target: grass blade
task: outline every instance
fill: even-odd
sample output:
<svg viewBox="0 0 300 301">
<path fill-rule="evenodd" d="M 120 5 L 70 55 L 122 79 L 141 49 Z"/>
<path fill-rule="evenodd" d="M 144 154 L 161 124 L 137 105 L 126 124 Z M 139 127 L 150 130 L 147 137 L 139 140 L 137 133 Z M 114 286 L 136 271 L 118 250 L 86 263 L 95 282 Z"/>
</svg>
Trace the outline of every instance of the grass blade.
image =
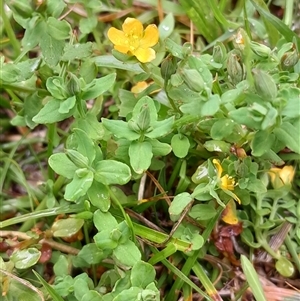
<svg viewBox="0 0 300 301">
<path fill-rule="evenodd" d="M 251 289 L 254 296 L 257 301 L 267 301 L 264 294 L 263 289 L 260 282 L 257 274 L 252 264 L 246 256 L 242 255 L 241 256 L 241 262 L 243 271 L 245 275 L 247 281 Z"/>
</svg>

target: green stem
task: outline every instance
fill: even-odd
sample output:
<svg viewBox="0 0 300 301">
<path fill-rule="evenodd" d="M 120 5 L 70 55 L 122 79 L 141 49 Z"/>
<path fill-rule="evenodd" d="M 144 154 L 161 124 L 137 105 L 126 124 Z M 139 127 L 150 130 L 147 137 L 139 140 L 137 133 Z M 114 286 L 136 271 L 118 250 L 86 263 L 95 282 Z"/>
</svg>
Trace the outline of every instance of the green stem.
<svg viewBox="0 0 300 301">
<path fill-rule="evenodd" d="M 167 185 L 167 191 L 170 191 L 176 178 L 178 175 L 182 164 L 182 160 L 181 159 L 177 160 L 177 161 L 170 177 Z"/>
<path fill-rule="evenodd" d="M 0 0 L 1 5 L 0 7 L 1 15 L 4 25 L 5 30 L 10 40 L 10 42 L 14 49 L 16 56 L 17 56 L 21 53 L 20 49 L 20 45 L 18 40 L 16 38 L 14 31 L 8 18 L 5 9 L 5 2 L 4 0 Z"/>
<path fill-rule="evenodd" d="M 284 11 L 283 22 L 289 27 L 291 27 L 293 19 L 293 14 L 294 0 L 286 0 L 285 3 L 285 7 Z"/>
<path fill-rule="evenodd" d="M 36 221 L 33 217 L 32 219 L 30 219 L 26 220 L 20 228 L 19 230 L 20 232 L 24 232 L 28 231 L 35 225 Z M 45 196 L 43 200 L 41 202 L 36 208 L 34 212 L 40 211 L 45 209 L 47 204 L 47 196 Z"/>
<path fill-rule="evenodd" d="M 277 209 L 278 200 L 280 199 L 275 199 L 273 203 L 273 205 L 270 213 L 269 218 L 270 221 L 274 220 L 275 216 L 277 212 L 278 207 Z"/>
<path fill-rule="evenodd" d="M 47 154 L 48 160 L 53 153 L 54 146 L 54 142 L 56 126 L 54 123 L 48 125 L 48 136 L 47 134 L 48 141 Z M 54 180 L 54 172 L 50 166 L 49 164 L 48 166 L 48 179 L 51 179 L 53 182 Z"/>
<path fill-rule="evenodd" d="M 293 259 L 296 266 L 298 270 L 299 273 L 300 271 L 300 259 L 297 253 L 295 246 L 293 244 L 291 239 L 289 235 L 287 235 L 285 239 L 285 244 Z"/>
<path fill-rule="evenodd" d="M 54 216 L 61 214 L 74 213 L 78 213 L 83 211 L 83 210 L 82 206 L 76 205 L 64 205 L 66 206 L 62 206 L 38 211 L 36 210 L 27 214 L 25 214 L 11 218 L 7 220 L 0 222 L 0 229 L 3 228 L 20 223 L 25 222 L 30 219 L 37 219 L 45 217 Z"/>
</svg>

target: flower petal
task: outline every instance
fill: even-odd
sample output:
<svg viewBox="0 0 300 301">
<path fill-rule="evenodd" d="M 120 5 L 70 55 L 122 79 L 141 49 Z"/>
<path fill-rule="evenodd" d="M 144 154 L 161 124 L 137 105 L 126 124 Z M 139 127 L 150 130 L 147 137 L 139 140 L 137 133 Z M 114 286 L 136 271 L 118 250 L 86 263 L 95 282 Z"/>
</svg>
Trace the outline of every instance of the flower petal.
<svg viewBox="0 0 300 301">
<path fill-rule="evenodd" d="M 138 20 L 134 18 L 126 18 L 122 26 L 122 28 L 125 34 L 137 36 L 137 37 L 142 38 L 143 34 L 143 24 Z"/>
<path fill-rule="evenodd" d="M 111 27 L 108 31 L 107 35 L 108 35 L 109 40 L 115 45 L 120 45 L 124 46 L 128 45 L 128 39 L 125 35 L 124 32 L 113 27 Z"/>
<path fill-rule="evenodd" d="M 213 163 L 215 166 L 217 170 L 217 174 L 218 178 L 221 178 L 221 175 L 223 171 L 223 169 L 221 165 L 219 160 L 215 159 L 213 159 Z"/>
<path fill-rule="evenodd" d="M 151 47 L 157 44 L 159 37 L 159 32 L 157 26 L 153 24 L 149 25 L 148 25 L 144 32 L 144 35 L 140 42 L 140 46 L 143 48 L 146 48 Z"/>
<path fill-rule="evenodd" d="M 130 50 L 128 46 L 119 45 L 115 45 L 114 48 L 116 50 L 122 53 L 127 54 L 129 51 Z"/>
<path fill-rule="evenodd" d="M 226 207 L 222 213 L 222 219 L 225 223 L 233 225 L 238 223 L 238 219 L 237 215 L 235 202 L 234 202 L 232 198 L 227 204 Z"/>
<path fill-rule="evenodd" d="M 155 59 L 156 55 L 155 56 L 155 51 L 153 49 L 149 48 L 143 49 L 145 48 L 139 48 L 133 52 L 133 56 L 134 54 L 140 62 L 144 63 L 149 62 Z"/>
<path fill-rule="evenodd" d="M 137 93 L 135 94 L 142 92 L 144 90 L 148 87 L 148 83 L 146 81 L 143 81 L 139 82 L 131 88 L 131 92 L 133 93 Z"/>
</svg>

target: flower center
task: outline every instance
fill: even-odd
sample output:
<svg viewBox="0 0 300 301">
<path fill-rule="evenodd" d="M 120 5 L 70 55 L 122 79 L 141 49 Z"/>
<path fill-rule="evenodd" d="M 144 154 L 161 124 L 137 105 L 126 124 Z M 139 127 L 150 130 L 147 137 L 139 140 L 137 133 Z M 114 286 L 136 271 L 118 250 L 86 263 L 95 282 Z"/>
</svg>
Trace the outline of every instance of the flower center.
<svg viewBox="0 0 300 301">
<path fill-rule="evenodd" d="M 140 38 L 139 36 L 134 34 L 135 33 L 128 33 L 130 34 L 125 34 L 126 38 L 127 38 L 125 43 L 129 46 L 130 51 L 133 52 L 139 47 L 140 42 Z"/>
<path fill-rule="evenodd" d="M 231 177 L 227 175 L 226 175 L 221 178 L 221 188 L 224 189 L 230 190 L 234 190 L 235 180 Z"/>
</svg>

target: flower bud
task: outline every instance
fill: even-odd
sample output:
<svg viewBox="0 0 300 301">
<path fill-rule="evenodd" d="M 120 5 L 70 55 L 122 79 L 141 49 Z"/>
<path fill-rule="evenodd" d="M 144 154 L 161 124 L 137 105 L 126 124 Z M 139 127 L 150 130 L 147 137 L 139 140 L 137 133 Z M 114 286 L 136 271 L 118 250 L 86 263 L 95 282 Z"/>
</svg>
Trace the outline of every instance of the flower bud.
<svg viewBox="0 0 300 301">
<path fill-rule="evenodd" d="M 140 129 L 140 130 L 144 131 L 148 129 L 150 125 L 150 110 L 148 105 L 146 104 L 142 106 L 141 111 L 138 115 L 137 118 L 137 124 Z"/>
<path fill-rule="evenodd" d="M 267 58 L 269 57 L 271 53 L 271 49 L 268 47 L 262 44 L 252 41 L 250 43 L 251 50 L 257 55 L 263 58 Z"/>
<path fill-rule="evenodd" d="M 161 74 L 165 81 L 168 81 L 171 76 L 171 75 L 175 73 L 177 69 L 177 61 L 176 57 L 169 55 L 169 56 L 165 58 L 162 62 L 161 67 Z"/>
<path fill-rule="evenodd" d="M 265 98 L 270 100 L 274 99 L 277 95 L 277 87 L 275 82 L 273 78 L 267 73 L 266 72 L 259 69 L 253 69 L 252 72 L 253 72 L 254 84 L 256 90 L 259 95 Z"/>
<path fill-rule="evenodd" d="M 201 92 L 204 88 L 205 84 L 204 85 L 204 81 L 201 75 L 197 70 L 193 69 L 183 69 L 182 72 L 182 76 L 185 82 L 188 86 L 191 89 L 197 92 Z"/>
<path fill-rule="evenodd" d="M 193 45 L 191 43 L 187 42 L 183 44 L 182 53 L 185 57 L 191 55 L 193 51 Z"/>
<path fill-rule="evenodd" d="M 283 70 L 288 70 L 292 68 L 298 63 L 299 59 L 299 54 L 295 48 L 293 51 L 287 52 L 282 56 L 281 61 L 281 66 Z"/>
<path fill-rule="evenodd" d="M 225 47 L 223 43 L 219 42 L 217 42 L 213 49 L 213 54 L 212 54 L 214 62 L 218 63 L 222 63 L 226 60 L 227 54 L 226 48 Z"/>
<path fill-rule="evenodd" d="M 240 54 L 236 51 L 232 50 L 234 51 L 229 52 L 228 56 L 227 65 L 227 70 L 229 77 L 230 81 L 235 85 L 242 81 L 244 78 L 245 74 L 245 70 Z"/>
<path fill-rule="evenodd" d="M 88 158 L 83 155 L 77 151 L 72 149 L 68 149 L 67 148 L 66 153 L 69 158 L 77 167 L 81 168 L 85 168 L 89 166 Z"/>
<path fill-rule="evenodd" d="M 70 78 L 67 84 L 67 89 L 69 93 L 69 95 L 77 95 L 81 90 L 80 86 L 80 82 L 79 80 L 74 74 L 70 73 Z"/>
<path fill-rule="evenodd" d="M 128 122 L 128 125 L 129 129 L 137 133 L 140 133 L 141 131 L 136 121 L 132 119 L 131 118 Z"/>
</svg>

